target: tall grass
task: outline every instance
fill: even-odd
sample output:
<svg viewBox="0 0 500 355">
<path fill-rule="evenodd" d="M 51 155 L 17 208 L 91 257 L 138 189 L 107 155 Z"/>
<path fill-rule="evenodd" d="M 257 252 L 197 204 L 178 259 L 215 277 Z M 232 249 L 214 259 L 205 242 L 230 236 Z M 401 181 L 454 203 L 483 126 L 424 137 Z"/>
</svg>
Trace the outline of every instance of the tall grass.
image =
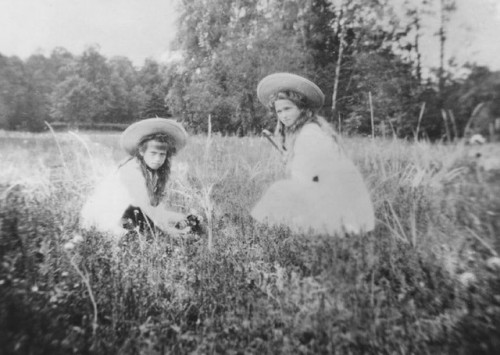
<svg viewBox="0 0 500 355">
<path fill-rule="evenodd" d="M 0 141 L 2 156 L 0 175 L 0 300 L 0 348 L 6 353 L 118 353 L 122 354 L 189 353 L 340 353 L 496 353 L 500 348 L 500 278 L 484 262 L 500 250 L 500 208 L 498 174 L 482 171 L 470 157 L 465 146 L 349 138 L 344 143 L 348 153 L 363 172 L 373 198 L 378 223 L 375 231 L 366 235 L 341 239 L 322 236 L 293 235 L 285 228 L 269 228 L 254 222 L 248 212 L 271 182 L 285 175 L 278 156 L 263 138 L 212 137 L 209 146 L 204 136 L 192 137 L 187 147 L 176 157 L 167 197 L 174 208 L 185 212 L 194 209 L 203 215 L 208 232 L 201 238 L 173 238 L 168 235 L 153 236 L 131 233 L 120 240 L 94 231 L 79 230 L 77 213 L 97 180 L 114 169 L 116 162 L 124 157 L 118 148 L 118 135 L 56 134 L 63 156 L 50 135 L 4 135 Z M 465 283 L 464 274 L 475 276 Z"/>
</svg>

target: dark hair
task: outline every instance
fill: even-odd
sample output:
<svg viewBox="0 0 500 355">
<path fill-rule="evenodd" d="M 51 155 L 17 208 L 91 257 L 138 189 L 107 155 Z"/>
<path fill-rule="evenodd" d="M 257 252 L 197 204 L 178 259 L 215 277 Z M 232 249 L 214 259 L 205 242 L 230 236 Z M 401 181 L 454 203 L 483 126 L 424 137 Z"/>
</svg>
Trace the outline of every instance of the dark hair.
<svg viewBox="0 0 500 355">
<path fill-rule="evenodd" d="M 269 102 L 268 107 L 271 111 L 274 111 L 274 104 L 276 100 L 285 99 L 292 101 L 299 109 L 307 109 L 309 105 L 306 96 L 298 92 L 291 90 L 284 90 L 275 93 L 271 95 Z"/>
<path fill-rule="evenodd" d="M 291 90 L 285 90 L 274 93 L 270 98 L 269 105 L 268 107 L 278 121 L 275 134 L 278 134 L 281 138 L 282 148 L 286 150 L 285 143 L 287 134 L 292 134 L 296 132 L 306 123 L 314 119 L 315 115 L 315 110 L 310 105 L 306 96 L 298 92 Z M 277 119 L 277 115 L 275 109 L 275 101 L 285 99 L 291 101 L 298 107 L 301 112 L 301 114 L 291 127 L 285 127 L 283 123 Z"/>
<path fill-rule="evenodd" d="M 156 133 L 144 137 L 138 145 L 138 148 L 135 155 L 140 162 L 141 170 L 146 182 L 146 186 L 150 202 L 152 206 L 157 206 L 161 200 L 170 174 L 171 162 L 171 158 L 176 152 L 176 148 L 173 140 L 170 136 L 160 133 Z M 165 144 L 166 154 L 166 158 L 164 164 L 153 173 L 157 175 L 157 180 L 155 185 L 153 180 L 152 175 L 148 170 L 150 170 L 144 160 L 142 155 L 146 150 L 149 142 L 154 141 Z"/>
<path fill-rule="evenodd" d="M 294 134 L 298 132 L 306 123 L 311 122 L 316 124 L 333 139 L 341 152 L 345 152 L 340 138 L 331 125 L 322 117 L 317 114 L 318 109 L 311 107 L 305 95 L 292 90 L 284 90 L 271 95 L 268 107 L 275 117 L 277 116 L 274 105 L 276 100 L 285 99 L 292 102 L 301 110 L 301 114 L 291 127 L 286 127 L 277 118 L 277 125 L 275 135 L 279 135 L 281 138 L 281 144 L 283 149 L 286 150 L 286 144 L 287 135 L 290 135 L 292 140 L 292 146 L 293 144 Z M 289 159 L 294 153 L 290 152 Z"/>
</svg>

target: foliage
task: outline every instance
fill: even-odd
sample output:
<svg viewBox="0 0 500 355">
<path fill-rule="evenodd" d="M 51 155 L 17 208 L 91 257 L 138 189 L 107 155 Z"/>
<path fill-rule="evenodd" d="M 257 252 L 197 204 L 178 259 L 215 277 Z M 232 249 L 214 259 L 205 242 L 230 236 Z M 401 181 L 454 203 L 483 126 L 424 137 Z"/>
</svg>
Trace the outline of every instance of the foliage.
<svg viewBox="0 0 500 355">
<path fill-rule="evenodd" d="M 101 112 L 98 107 L 99 91 L 90 83 L 86 80 L 78 76 L 73 76 L 67 78 L 56 87 L 53 94 L 53 110 L 52 114 L 54 119 L 61 121 L 70 120 L 76 124 L 82 122 L 91 122 L 100 115 Z"/>
<path fill-rule="evenodd" d="M 286 228 L 268 228 L 253 221 L 247 213 L 269 183 L 283 175 L 278 156 L 259 138 L 212 137 L 211 141 L 192 136 L 191 144 L 176 157 L 169 194 L 172 205 L 185 210 L 194 208 L 202 212 L 213 235 L 213 249 L 208 251 L 206 237 L 179 239 L 164 235 L 141 235 L 133 232 L 121 239 L 78 228 L 78 211 L 96 179 L 112 169 L 118 153 L 118 136 L 99 133 L 91 136 L 18 134 L 4 136 L 0 144 L 5 166 L 0 175 L 0 348 L 3 353 L 271 353 L 409 353 L 492 354 L 499 351 L 498 336 L 500 313 L 498 272 L 489 271 L 484 263 L 493 250 L 500 251 L 498 215 L 500 208 L 496 173 L 481 170 L 463 145 L 409 144 L 403 141 L 347 139 L 344 143 L 347 152 L 363 172 L 375 202 L 377 229 L 368 235 L 339 238 L 291 234 Z M 476 283 L 463 284 L 459 281 L 466 272 L 477 275 Z M 206 206 L 200 198 L 209 185 L 210 189 Z"/>
<path fill-rule="evenodd" d="M 423 137 L 438 140 L 444 136 L 443 110 L 455 119 L 456 135 L 461 136 L 473 110 L 479 102 L 488 101 L 487 121 L 498 112 L 498 74 L 472 64 L 463 68 L 455 66 L 452 58 L 445 58 L 446 27 L 457 5 L 452 0 L 412 2 L 404 2 L 402 11 L 396 11 L 391 2 L 380 0 L 355 0 L 345 1 L 323 0 L 184 0 L 179 3 L 178 34 L 171 48 L 182 55 L 182 59 L 165 63 L 147 59 L 142 67 L 136 69 L 126 57 L 105 58 L 96 47 L 90 47 L 76 57 L 62 48 L 56 48 L 48 58 L 37 54 L 23 61 L 15 57 L 0 56 L 0 128 L 39 131 L 45 127 L 44 122 L 63 122 L 71 126 L 105 124 L 127 124 L 142 118 L 176 116 L 193 132 L 207 132 L 209 116 L 213 131 L 241 136 L 261 133 L 263 128 L 272 129 L 274 124 L 256 97 L 255 89 L 259 81 L 268 74 L 280 71 L 293 72 L 310 78 L 325 92 L 326 100 L 321 113 L 341 131 L 356 134 L 392 134 L 401 138 Z M 424 79 L 421 64 L 420 38 L 429 17 L 439 21 L 438 40 L 441 44 L 440 60 Z M 469 73 L 465 78 L 456 76 L 458 72 Z M 420 117 L 423 103 L 426 109 Z"/>
<path fill-rule="evenodd" d="M 471 124 L 477 127 L 468 127 L 474 128 L 475 132 L 488 136 L 489 130 L 489 124 L 494 119 L 500 116 L 500 72 L 490 72 L 486 67 L 471 66 L 469 76 L 465 79 L 450 92 L 448 97 L 447 106 L 453 109 L 457 116 L 457 123 L 459 132 L 463 134 L 467 124 L 472 120 Z M 479 104 L 484 104 L 485 112 L 473 112 Z M 473 118 L 473 114 L 477 116 Z"/>
<path fill-rule="evenodd" d="M 43 122 L 64 122 L 72 126 L 94 123 L 130 123 L 139 119 L 157 116 L 168 117 L 170 113 L 164 99 L 167 91 L 164 85 L 164 76 L 162 66 L 149 59 L 140 70 L 136 69 L 128 59 L 119 57 L 107 59 L 99 53 L 97 47 L 90 47 L 80 56 L 74 56 L 61 48 L 56 48 L 48 59 L 41 55 L 33 55 L 24 62 L 15 57 L 9 58 L 0 55 L 0 71 L 1 75 L 0 88 L 0 128 L 39 131 L 46 127 Z"/>
<path fill-rule="evenodd" d="M 3 127 L 13 129 L 30 129 L 39 130 L 44 121 L 42 121 L 47 115 L 47 100 L 45 82 L 44 68 L 36 68 L 36 65 L 45 66 L 45 61 L 34 58 L 25 66 L 23 62 L 17 58 L 8 58 L 0 55 L 0 123 Z"/>
<path fill-rule="evenodd" d="M 396 136 L 401 137 L 408 136 L 407 127 L 416 127 L 415 104 L 412 99 L 412 95 L 415 91 L 416 86 L 414 80 L 410 73 L 408 65 L 393 60 L 390 52 L 383 53 L 359 54 L 354 61 L 355 72 L 352 76 L 351 83 L 353 88 L 350 93 L 349 102 L 345 102 L 357 116 L 361 116 L 361 123 L 353 133 L 358 132 L 367 134 L 371 132 L 370 120 L 371 110 L 368 97 L 371 92 L 374 117 L 374 124 L 379 128 L 383 123 L 388 127 L 394 127 Z M 401 99 L 398 101 L 394 100 L 395 96 Z"/>
<path fill-rule="evenodd" d="M 215 1 L 208 5 L 199 1 L 185 1 L 181 7 L 182 15 L 179 22 L 181 29 L 178 36 L 179 48 L 184 49 L 186 66 L 184 73 L 186 79 L 182 81 L 183 90 L 176 91 L 176 96 L 171 96 L 174 112 L 187 115 L 185 120 L 197 127 L 201 127 L 210 113 L 217 120 L 227 121 L 227 117 L 215 115 L 222 104 L 225 112 L 229 110 L 233 126 L 222 123 L 214 128 L 224 132 L 247 131 L 248 123 L 255 128 L 260 129 L 265 118 L 264 109 L 254 100 L 245 99 L 253 96 L 256 85 L 264 75 L 277 71 L 295 72 L 309 77 L 320 85 L 326 93 L 325 115 L 329 116 L 331 89 L 340 40 L 337 26 L 347 26 L 346 47 L 341 75 L 342 92 L 339 98 L 341 111 L 348 112 L 362 119 L 361 134 L 370 124 L 366 112 L 367 86 L 361 82 L 370 74 L 373 82 L 373 89 L 384 91 L 384 85 L 391 79 L 392 92 L 387 92 L 378 107 L 390 107 L 389 118 L 384 111 L 376 113 L 386 120 L 394 116 L 408 116 L 407 107 L 412 104 L 412 96 L 408 89 L 412 82 L 410 65 L 406 65 L 388 49 L 399 38 L 398 25 L 388 6 L 375 0 L 368 4 L 360 2 L 350 2 L 340 24 L 335 5 L 326 1 L 272 1 L 224 2 L 224 6 Z M 373 58 L 385 59 L 392 78 L 387 78 L 389 71 L 380 69 L 379 63 L 369 64 Z M 379 21 L 384 15 L 389 18 L 386 25 Z M 241 117 L 241 112 L 247 112 L 247 118 Z"/>
</svg>

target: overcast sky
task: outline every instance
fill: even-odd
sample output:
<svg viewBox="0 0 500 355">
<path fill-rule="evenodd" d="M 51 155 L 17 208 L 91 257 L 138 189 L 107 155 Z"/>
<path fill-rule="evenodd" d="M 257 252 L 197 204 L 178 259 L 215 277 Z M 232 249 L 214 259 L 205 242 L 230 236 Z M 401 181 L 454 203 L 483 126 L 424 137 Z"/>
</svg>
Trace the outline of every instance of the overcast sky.
<svg viewBox="0 0 500 355">
<path fill-rule="evenodd" d="M 447 34 L 448 40 L 445 50 L 447 57 L 454 56 L 459 64 L 474 61 L 481 65 L 486 65 L 495 70 L 500 70 L 500 0 L 456 0 L 457 9 L 451 16 L 451 20 L 448 26 Z M 426 25 L 433 29 L 424 35 L 422 44 L 423 60 L 427 65 L 438 66 L 439 60 L 439 42 L 436 34 L 438 27 L 438 22 L 435 18 L 432 23 Z M 394 1 L 404 1 L 402 0 L 391 0 Z M 438 4 L 440 1 L 434 0 Z"/>
<path fill-rule="evenodd" d="M 119 55 L 129 57 L 138 67 L 149 57 L 159 60 L 168 52 L 170 43 L 176 33 L 176 0 L 0 0 L 0 53 L 7 56 L 16 55 L 24 59 L 35 52 L 47 55 L 56 47 L 61 46 L 75 54 L 80 54 L 87 46 L 98 44 L 102 54 L 108 57 Z M 458 9 L 450 26 L 447 54 L 457 57 L 460 63 L 473 60 L 500 71 L 500 0 L 457 0 Z M 429 33 L 423 40 L 424 62 L 430 65 L 438 66 L 438 38 Z M 405 0 L 391 0 L 397 3 Z"/>
<path fill-rule="evenodd" d="M 0 53 L 6 55 L 17 55 L 24 59 L 37 51 L 47 55 L 56 47 L 63 47 L 75 54 L 80 54 L 88 45 L 99 44 L 102 54 L 108 57 L 119 55 L 128 57 L 137 65 L 142 65 L 145 58 L 151 57 L 157 59 L 169 49 L 169 44 L 174 37 L 176 26 L 175 0 L 0 0 Z"/>
</svg>

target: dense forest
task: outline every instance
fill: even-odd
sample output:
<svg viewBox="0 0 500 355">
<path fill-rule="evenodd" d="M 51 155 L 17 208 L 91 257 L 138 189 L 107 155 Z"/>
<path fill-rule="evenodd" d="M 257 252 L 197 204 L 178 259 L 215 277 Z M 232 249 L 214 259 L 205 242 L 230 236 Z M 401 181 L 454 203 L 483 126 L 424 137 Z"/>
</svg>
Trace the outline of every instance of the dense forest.
<svg viewBox="0 0 500 355">
<path fill-rule="evenodd" d="M 346 1 L 324 0 L 182 0 L 179 5 L 178 35 L 171 47 L 183 56 L 181 60 L 161 63 L 149 58 L 139 69 L 129 59 L 122 57 L 105 58 L 97 46 L 88 47 L 81 55 L 75 55 L 62 48 L 55 48 L 50 55 L 34 54 L 25 60 L 0 55 L 0 129 L 40 131 L 46 128 L 44 122 L 71 127 L 97 128 L 118 127 L 143 118 L 173 116 L 183 121 L 192 132 L 206 132 L 210 115 L 213 131 L 229 134 L 245 135 L 259 132 L 270 124 L 264 109 L 256 99 L 255 87 L 261 78 L 272 72 L 287 71 L 307 76 L 323 89 L 327 98 L 322 114 L 342 132 L 364 134 L 394 134 L 400 137 L 413 137 L 417 135 L 434 139 L 460 137 L 474 109 L 480 102 L 489 102 L 492 115 L 500 115 L 500 73 L 472 64 L 459 69 L 445 53 L 449 20 L 455 9 L 453 0 L 407 2 L 404 11 L 396 11 L 384 0 L 354 0 Z M 423 19 L 430 16 L 437 18 L 440 26 L 434 39 L 440 43 L 440 60 L 427 76 L 423 74 L 420 51 Z"/>
</svg>

